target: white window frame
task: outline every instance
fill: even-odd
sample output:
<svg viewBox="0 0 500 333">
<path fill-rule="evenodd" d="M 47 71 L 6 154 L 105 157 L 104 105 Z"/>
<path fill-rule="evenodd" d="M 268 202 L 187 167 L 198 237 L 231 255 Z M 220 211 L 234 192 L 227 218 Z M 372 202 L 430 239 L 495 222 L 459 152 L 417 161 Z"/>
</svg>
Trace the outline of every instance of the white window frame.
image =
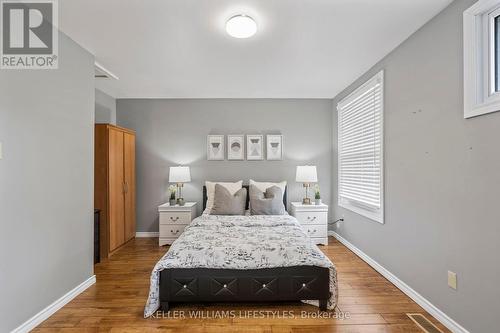
<svg viewBox="0 0 500 333">
<path fill-rule="evenodd" d="M 338 150 L 338 168 L 337 172 L 338 186 L 337 190 L 338 196 L 338 205 L 344 208 L 382 224 L 384 224 L 384 207 L 385 203 L 384 196 L 384 119 L 384 71 L 382 70 L 375 75 L 342 100 L 337 105 L 337 114 L 338 118 L 337 131 L 337 142 L 340 142 L 339 138 L 340 132 L 340 123 L 341 107 L 354 98 L 364 93 L 372 86 L 374 81 L 376 81 L 381 84 L 380 109 L 380 119 L 381 123 L 380 134 L 380 203 L 380 208 L 376 209 L 355 201 L 340 197 L 340 177 L 341 173 L 340 166 L 340 150 Z"/>
<path fill-rule="evenodd" d="M 494 18 L 500 14 L 500 0 L 480 0 L 463 12 L 464 65 L 464 118 L 469 118 L 493 112 L 500 111 L 500 93 L 495 91 L 495 49 Z"/>
</svg>

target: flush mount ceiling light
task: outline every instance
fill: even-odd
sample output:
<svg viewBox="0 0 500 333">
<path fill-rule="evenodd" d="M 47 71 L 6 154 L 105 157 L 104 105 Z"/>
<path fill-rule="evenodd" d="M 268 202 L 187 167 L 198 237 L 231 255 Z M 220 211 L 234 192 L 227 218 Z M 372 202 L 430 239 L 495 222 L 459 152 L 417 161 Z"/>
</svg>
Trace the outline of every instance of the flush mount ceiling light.
<svg viewBox="0 0 500 333">
<path fill-rule="evenodd" d="M 252 36 L 256 33 L 257 29 L 257 25 L 255 21 L 251 17 L 244 15 L 237 15 L 232 17 L 227 21 L 226 26 L 226 32 L 231 36 L 237 38 L 248 38 Z"/>
</svg>

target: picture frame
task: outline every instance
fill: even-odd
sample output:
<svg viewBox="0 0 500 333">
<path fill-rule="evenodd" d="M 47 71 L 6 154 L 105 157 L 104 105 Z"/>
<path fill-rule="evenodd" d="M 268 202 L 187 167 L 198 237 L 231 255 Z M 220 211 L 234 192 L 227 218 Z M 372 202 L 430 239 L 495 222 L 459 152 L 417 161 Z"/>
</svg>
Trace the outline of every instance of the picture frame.
<svg viewBox="0 0 500 333">
<path fill-rule="evenodd" d="M 253 135 L 247 135 L 246 138 L 247 138 L 246 142 L 247 160 L 263 160 L 264 158 L 264 146 L 263 142 L 264 138 L 263 135 L 255 134 L 251 134 Z"/>
<path fill-rule="evenodd" d="M 225 144 L 224 135 L 208 135 L 207 138 L 207 160 L 214 161 L 220 160 L 224 160 L 225 158 Z"/>
<path fill-rule="evenodd" d="M 227 160 L 245 160 L 245 135 L 227 135 Z"/>
<path fill-rule="evenodd" d="M 283 148 L 283 135 L 267 135 L 266 138 L 266 146 L 267 160 L 283 160 L 284 153 Z"/>
</svg>

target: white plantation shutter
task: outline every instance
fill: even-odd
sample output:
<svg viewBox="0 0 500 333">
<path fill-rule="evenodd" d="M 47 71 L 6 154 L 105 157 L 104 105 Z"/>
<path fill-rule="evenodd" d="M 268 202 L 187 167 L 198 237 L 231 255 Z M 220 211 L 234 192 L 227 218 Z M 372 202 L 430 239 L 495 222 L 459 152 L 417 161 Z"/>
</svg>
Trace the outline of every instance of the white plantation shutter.
<svg viewBox="0 0 500 333">
<path fill-rule="evenodd" d="M 338 104 L 338 185 L 339 205 L 383 223 L 383 92 L 383 72 L 380 72 Z"/>
</svg>

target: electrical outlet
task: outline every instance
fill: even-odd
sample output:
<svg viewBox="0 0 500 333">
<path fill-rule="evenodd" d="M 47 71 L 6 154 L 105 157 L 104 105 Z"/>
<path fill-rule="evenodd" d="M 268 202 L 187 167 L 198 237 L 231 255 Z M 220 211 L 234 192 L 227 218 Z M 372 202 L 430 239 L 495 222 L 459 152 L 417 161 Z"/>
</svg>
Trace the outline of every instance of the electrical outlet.
<svg viewBox="0 0 500 333">
<path fill-rule="evenodd" d="M 457 274 L 455 272 L 449 271 L 448 272 L 448 286 L 453 289 L 456 290 L 457 290 Z"/>
<path fill-rule="evenodd" d="M 344 220 L 344 216 L 343 213 L 337 223 L 337 227 L 339 228 L 341 227 Z"/>
</svg>

